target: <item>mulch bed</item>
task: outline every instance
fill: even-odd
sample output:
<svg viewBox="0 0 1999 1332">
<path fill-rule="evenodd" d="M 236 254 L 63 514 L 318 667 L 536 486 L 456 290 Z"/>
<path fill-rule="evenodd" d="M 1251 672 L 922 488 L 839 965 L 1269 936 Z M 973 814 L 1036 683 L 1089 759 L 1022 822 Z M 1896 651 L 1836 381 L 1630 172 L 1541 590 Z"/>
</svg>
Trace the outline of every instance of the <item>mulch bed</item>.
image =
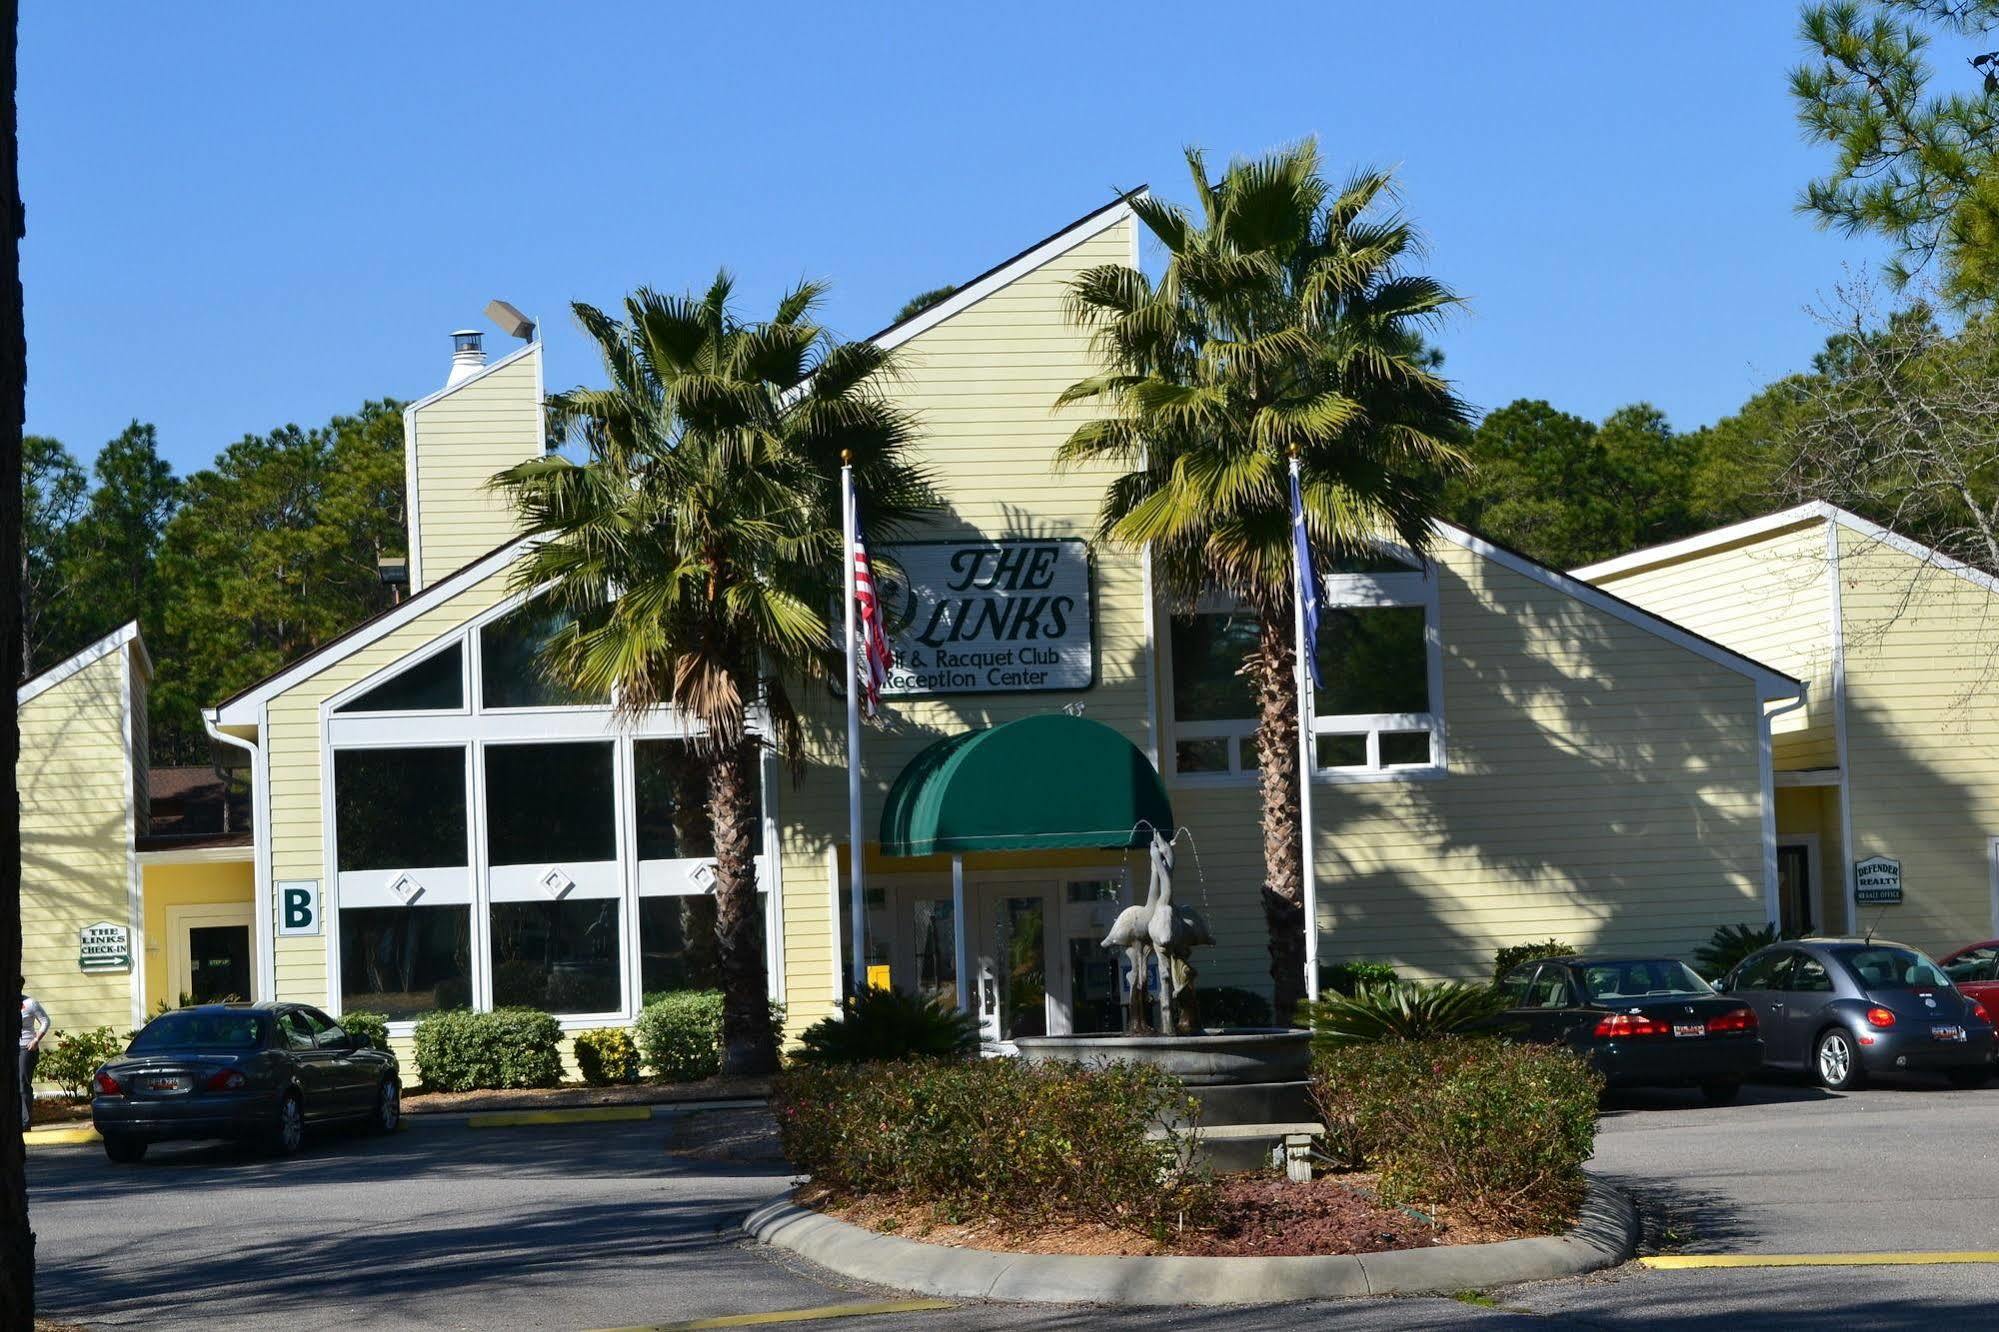
<svg viewBox="0 0 1999 1332">
<path fill-rule="evenodd" d="M 1103 1256 L 1295 1256 L 1360 1254 L 1447 1244 L 1479 1243 L 1513 1236 L 1481 1226 L 1445 1224 L 1374 1200 L 1366 1174 L 1329 1175 L 1296 1185 L 1275 1174 L 1257 1173 L 1218 1177 L 1218 1216 L 1211 1225 L 1170 1231 L 1163 1244 L 1144 1234 L 1095 1222 L 1036 1225 L 991 1221 L 954 1224 L 941 1221 L 932 1206 L 889 1198 L 833 1199 L 807 1185 L 796 1200 L 864 1228 L 929 1243 L 1007 1252 Z"/>
<path fill-rule="evenodd" d="M 32 1127 L 46 1127 L 91 1121 L 91 1108 L 88 1100 L 78 1102 L 56 1101 L 37 1099 L 33 1106 Z"/>
<path fill-rule="evenodd" d="M 452 1114 L 494 1110 L 559 1109 L 604 1106 L 666 1104 L 682 1102 L 768 1098 L 771 1080 L 767 1077 L 717 1077 L 698 1081 L 674 1083 L 653 1081 L 607 1086 L 565 1084 L 556 1088 L 406 1093 L 401 1104 L 405 1114 L 445 1113 Z"/>
</svg>

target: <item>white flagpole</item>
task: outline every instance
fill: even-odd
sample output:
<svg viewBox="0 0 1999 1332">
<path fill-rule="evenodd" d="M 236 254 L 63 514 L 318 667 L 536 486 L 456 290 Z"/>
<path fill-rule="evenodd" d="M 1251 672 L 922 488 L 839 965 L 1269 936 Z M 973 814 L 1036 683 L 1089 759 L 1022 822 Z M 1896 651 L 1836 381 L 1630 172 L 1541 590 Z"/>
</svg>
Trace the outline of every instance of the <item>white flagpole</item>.
<svg viewBox="0 0 1999 1332">
<path fill-rule="evenodd" d="M 1314 571 L 1294 569 L 1294 614 L 1295 670 L 1298 698 L 1300 763 L 1299 774 L 1300 791 L 1302 903 L 1304 918 L 1304 985 L 1308 1000 L 1319 998 L 1317 896 L 1314 854 L 1313 789 L 1314 752 L 1312 722 L 1312 693 L 1306 629 L 1305 596 L 1317 597 L 1318 587 L 1303 583 L 1308 576 L 1316 583 Z M 1294 486 L 1299 481 L 1300 465 L 1295 451 L 1288 462 Z"/>
<path fill-rule="evenodd" d="M 860 745 L 861 734 L 856 614 L 857 608 L 856 564 L 857 530 L 856 503 L 850 453 L 843 453 L 842 486 L 844 547 L 846 700 L 847 710 L 848 758 L 850 922 L 852 957 L 851 987 L 856 994 L 866 985 L 866 905 L 864 891 L 864 855 Z"/>
</svg>

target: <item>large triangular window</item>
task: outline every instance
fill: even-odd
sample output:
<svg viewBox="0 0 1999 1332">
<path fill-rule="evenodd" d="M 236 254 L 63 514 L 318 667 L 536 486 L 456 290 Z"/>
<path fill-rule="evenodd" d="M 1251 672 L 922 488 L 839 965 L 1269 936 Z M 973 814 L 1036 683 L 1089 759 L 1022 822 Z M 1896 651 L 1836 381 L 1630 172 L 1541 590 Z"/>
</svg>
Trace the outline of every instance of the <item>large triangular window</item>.
<svg viewBox="0 0 1999 1332">
<path fill-rule="evenodd" d="M 455 641 L 449 646 L 391 676 L 338 707 L 336 711 L 343 713 L 369 713 L 460 710 L 464 707 L 463 646 Z"/>
</svg>

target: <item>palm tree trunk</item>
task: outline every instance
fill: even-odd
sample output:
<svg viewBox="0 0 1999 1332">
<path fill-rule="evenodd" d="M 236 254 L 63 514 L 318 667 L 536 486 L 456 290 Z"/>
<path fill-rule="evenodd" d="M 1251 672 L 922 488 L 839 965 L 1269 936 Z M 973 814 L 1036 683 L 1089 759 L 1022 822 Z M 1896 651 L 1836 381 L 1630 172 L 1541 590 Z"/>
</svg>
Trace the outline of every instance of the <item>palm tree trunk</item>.
<svg viewBox="0 0 1999 1332">
<path fill-rule="evenodd" d="M 1245 666 L 1257 700 L 1258 722 L 1254 740 L 1258 753 L 1265 868 L 1261 897 L 1267 928 L 1275 1017 L 1280 1024 L 1290 1022 L 1297 1004 L 1304 999 L 1304 919 L 1299 807 L 1298 703 L 1295 676 L 1296 657 L 1289 603 L 1262 612 L 1258 645 Z"/>
<path fill-rule="evenodd" d="M 4 24 L 5 59 L 0 59 L 0 117 L 4 117 L 5 163 L 0 172 L 0 497 L 0 547 L 10 558 L 0 559 L 0 578 L 10 582 L 20 577 L 20 565 L 11 557 L 21 544 L 21 479 L 26 367 L 19 243 L 24 231 L 18 168 L 18 122 L 16 109 L 18 8 L 16 0 L 0 0 L 0 24 Z M 0 1329 L 31 1329 L 34 1322 L 35 1239 L 29 1224 L 23 1139 L 14 1121 L 20 1110 L 17 1064 L 9 1060 L 0 1076 L 0 1113 L 8 1117 L 0 1133 Z M 21 871 L 17 769 L 19 746 L 18 716 L 10 704 L 7 721 L 0 730 L 0 898 L 0 977 L 21 974 L 20 905 Z M 21 587 L 0 586 L 0 662 L 22 660 Z"/>
<path fill-rule="evenodd" d="M 776 1045 L 769 1012 L 769 983 L 757 924 L 759 911 L 754 856 L 761 838 L 762 818 L 754 797 L 754 772 L 761 753 L 757 742 L 745 740 L 718 751 L 711 760 L 709 801 L 715 847 L 716 936 L 723 996 L 722 1071 L 728 1074 L 762 1074 L 776 1070 Z"/>
</svg>

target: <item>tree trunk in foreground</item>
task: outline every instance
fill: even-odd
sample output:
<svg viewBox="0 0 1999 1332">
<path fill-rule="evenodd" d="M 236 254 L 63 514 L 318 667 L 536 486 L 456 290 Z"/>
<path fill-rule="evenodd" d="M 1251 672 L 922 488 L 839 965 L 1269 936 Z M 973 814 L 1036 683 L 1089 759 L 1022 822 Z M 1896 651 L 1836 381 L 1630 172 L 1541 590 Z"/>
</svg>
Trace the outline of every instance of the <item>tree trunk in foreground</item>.
<svg viewBox="0 0 1999 1332">
<path fill-rule="evenodd" d="M 754 857 L 761 842 L 762 818 L 755 799 L 755 773 L 761 757 L 758 744 L 746 740 L 721 751 L 713 757 L 710 779 L 710 803 L 715 849 L 716 932 L 723 996 L 722 1071 L 729 1074 L 763 1074 L 777 1069 L 776 1041 L 769 1014 L 769 983 L 758 924 L 759 912 Z"/>
<path fill-rule="evenodd" d="M 9 553 L 0 567 L 0 661 L 18 662 L 22 653 L 20 562 L 11 555 L 21 549 L 21 476 L 26 367 L 19 243 L 25 232 L 18 173 L 17 64 L 18 0 L 0 0 L 5 47 L 0 104 L 5 120 L 4 178 L 0 178 L 0 323 L 0 499 L 0 549 Z M 19 1096 L 17 1063 L 8 1060 L 0 1077 L 0 1110 L 8 1119 L 0 1137 L 0 1329 L 28 1332 L 34 1321 L 34 1237 L 29 1227 L 24 1146 L 18 1121 Z M 21 975 L 20 912 L 21 870 L 18 793 L 16 775 L 19 746 L 18 715 L 10 703 L 6 723 L 0 727 L 0 767 L 5 768 L 0 801 L 0 976 Z"/>
<path fill-rule="evenodd" d="M 1288 1024 L 1305 995 L 1304 973 L 1305 955 L 1299 773 L 1300 761 L 1294 635 L 1288 603 L 1262 612 L 1258 645 L 1245 668 L 1257 700 L 1258 722 L 1254 740 L 1258 752 L 1265 868 L 1261 899 L 1267 926 L 1275 1019 Z"/>
</svg>

